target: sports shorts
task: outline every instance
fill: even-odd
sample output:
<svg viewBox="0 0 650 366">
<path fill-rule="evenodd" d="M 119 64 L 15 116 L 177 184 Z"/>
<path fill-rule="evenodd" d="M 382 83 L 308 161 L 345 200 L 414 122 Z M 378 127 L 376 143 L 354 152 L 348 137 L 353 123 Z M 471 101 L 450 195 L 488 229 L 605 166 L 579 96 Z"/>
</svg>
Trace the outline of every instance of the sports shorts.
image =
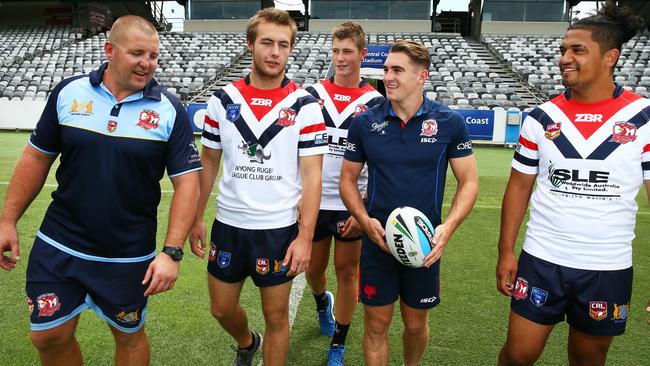
<svg viewBox="0 0 650 366">
<path fill-rule="evenodd" d="M 352 237 L 342 237 L 343 232 L 343 228 L 348 218 L 351 216 L 349 212 L 344 210 L 320 210 L 317 220 L 314 233 L 313 240 L 315 242 L 320 241 L 330 236 L 334 236 L 337 241 L 350 242 L 359 240 L 362 236 Z"/>
<path fill-rule="evenodd" d="M 298 224 L 294 224 L 284 228 L 255 230 L 237 228 L 215 220 L 212 227 L 210 248 L 208 264 L 208 272 L 217 279 L 230 283 L 242 282 L 246 277 L 250 276 L 257 287 L 267 287 L 281 284 L 292 280 L 294 276 L 287 276 L 288 266 L 283 266 L 282 262 L 290 244 L 298 235 Z"/>
<path fill-rule="evenodd" d="M 535 257 L 522 250 L 519 260 L 518 271 L 511 303 L 511 310 L 529 320 L 544 325 L 552 325 L 566 320 L 570 326 L 584 333 L 597 336 L 611 336 L 623 334 L 629 312 L 633 272 L 632 267 L 621 270 L 602 271 L 577 269 L 558 265 Z"/>
<path fill-rule="evenodd" d="M 403 265 L 390 254 L 380 249 L 367 235 L 363 235 L 360 263 L 360 297 L 363 304 L 373 306 L 380 306 L 392 304 L 399 298 L 407 305 L 413 308 L 426 309 L 432 308 L 440 303 L 440 282 L 439 278 L 440 268 L 440 259 L 429 268 L 410 268 Z"/>
<path fill-rule="evenodd" d="M 71 255 L 49 244 L 37 236 L 29 257 L 26 279 L 26 292 L 31 321 L 31 330 L 36 331 L 51 329 L 63 324 L 76 316 L 84 310 L 90 308 L 113 328 L 126 333 L 135 333 L 144 325 L 148 299 L 143 295 L 148 285 L 141 284 L 151 259 L 129 263 L 120 263 L 90 260 Z"/>
</svg>

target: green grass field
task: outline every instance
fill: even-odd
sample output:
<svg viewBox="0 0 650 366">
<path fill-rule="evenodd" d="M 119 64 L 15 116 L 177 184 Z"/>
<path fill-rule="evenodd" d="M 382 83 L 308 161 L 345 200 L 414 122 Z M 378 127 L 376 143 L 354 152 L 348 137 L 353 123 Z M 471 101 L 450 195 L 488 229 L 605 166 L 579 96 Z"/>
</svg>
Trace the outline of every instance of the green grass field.
<svg viewBox="0 0 650 366">
<path fill-rule="evenodd" d="M 454 236 L 442 259 L 442 303 L 430 312 L 430 340 L 422 365 L 495 365 L 498 351 L 505 339 L 509 300 L 496 291 L 494 274 L 496 259 L 501 197 L 509 175 L 512 149 L 480 147 L 475 149 L 480 173 L 480 189 L 476 207 Z M 231 340 L 209 313 L 205 262 L 189 253 L 182 262 L 181 275 L 174 290 L 151 298 L 146 326 L 152 350 L 152 365 L 229 365 L 234 355 L 230 348 Z M 27 258 L 35 235 L 56 184 L 52 170 L 45 187 L 19 224 L 23 260 L 13 272 L 0 272 L 0 365 L 38 365 L 38 356 L 28 339 L 29 321 L 24 292 L 24 282 Z M 643 311 L 650 294 L 650 210 L 643 190 L 638 198 L 639 210 L 634 249 L 635 277 L 631 311 L 625 335 L 617 338 L 611 347 L 608 360 L 610 365 L 650 365 L 649 326 L 644 323 L 650 316 Z M 315 318 L 314 301 L 306 287 L 292 329 L 288 365 L 323 365 L 329 339 L 320 335 Z M 110 365 L 113 361 L 113 340 L 107 327 L 91 310 L 82 313 L 77 333 L 87 365 Z M 3 201 L 14 165 L 28 138 L 28 133 L 0 132 L 0 195 Z M 539 365 L 566 365 L 567 326 L 560 323 L 552 334 Z M 361 341 L 362 329 L 362 309 L 359 305 L 348 337 L 346 361 L 348 366 L 363 365 Z M 248 280 L 241 298 L 253 328 L 262 332 L 263 324 L 257 291 Z M 397 310 L 391 332 L 391 365 L 401 365 L 401 321 Z M 164 193 L 159 211 L 159 244 L 165 232 L 170 193 Z M 453 179 L 448 182 L 445 210 L 449 210 L 449 203 L 455 187 Z M 210 224 L 214 216 L 214 205 L 212 201 L 206 214 L 206 223 Z M 334 273 L 329 271 L 329 289 L 335 289 Z M 163 190 L 171 191 L 172 187 L 167 179 L 162 184 Z"/>
</svg>

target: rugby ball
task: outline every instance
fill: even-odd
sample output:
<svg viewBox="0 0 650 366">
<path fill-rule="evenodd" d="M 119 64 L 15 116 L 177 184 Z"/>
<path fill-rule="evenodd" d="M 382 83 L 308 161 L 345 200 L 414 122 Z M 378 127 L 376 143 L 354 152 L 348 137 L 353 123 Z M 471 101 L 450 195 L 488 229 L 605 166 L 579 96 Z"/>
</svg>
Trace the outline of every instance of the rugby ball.
<svg viewBox="0 0 650 366">
<path fill-rule="evenodd" d="M 385 235 L 388 246 L 393 256 L 402 264 L 408 267 L 415 268 L 423 267 L 424 259 L 434 246 L 434 228 L 430 221 L 423 213 L 416 209 L 411 207 L 399 207 L 392 211 L 387 220 L 385 227 Z"/>
</svg>

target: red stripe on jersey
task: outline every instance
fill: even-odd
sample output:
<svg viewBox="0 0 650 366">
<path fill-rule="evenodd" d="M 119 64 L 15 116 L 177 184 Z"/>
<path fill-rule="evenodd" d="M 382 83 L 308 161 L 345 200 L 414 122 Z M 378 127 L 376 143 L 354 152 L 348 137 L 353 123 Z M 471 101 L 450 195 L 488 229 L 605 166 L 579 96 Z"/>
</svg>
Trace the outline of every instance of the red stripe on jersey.
<svg viewBox="0 0 650 366">
<path fill-rule="evenodd" d="M 219 124 L 217 121 L 213 120 L 207 115 L 204 118 L 204 123 L 212 127 L 213 128 L 219 128 Z"/>
<path fill-rule="evenodd" d="M 642 153 L 650 152 L 650 144 L 646 145 L 645 145 L 643 149 L 643 152 Z"/>
<path fill-rule="evenodd" d="M 583 103 L 577 102 L 572 99 L 566 99 L 564 93 L 550 101 L 558 106 L 585 139 L 589 139 L 597 130 L 615 114 L 620 110 L 634 101 L 642 97 L 625 89 L 622 94 L 616 98 L 610 98 L 604 101 L 595 103 Z"/>
<path fill-rule="evenodd" d="M 519 144 L 527 148 L 528 149 L 536 151 L 538 150 L 538 145 L 533 142 L 524 138 L 523 136 L 520 136 L 518 140 Z"/>
<path fill-rule="evenodd" d="M 326 130 L 326 126 L 324 122 L 321 123 L 308 126 L 307 126 L 300 130 L 301 135 L 305 134 L 309 134 L 315 132 L 324 131 Z"/>
</svg>

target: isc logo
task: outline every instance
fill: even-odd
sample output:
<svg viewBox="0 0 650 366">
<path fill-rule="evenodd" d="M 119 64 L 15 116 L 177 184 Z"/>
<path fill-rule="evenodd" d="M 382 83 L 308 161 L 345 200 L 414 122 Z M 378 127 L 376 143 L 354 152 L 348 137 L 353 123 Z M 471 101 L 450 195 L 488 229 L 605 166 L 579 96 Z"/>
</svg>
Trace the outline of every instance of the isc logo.
<svg viewBox="0 0 650 366">
<path fill-rule="evenodd" d="M 575 122 L 602 122 L 603 115 L 601 114 L 576 114 L 575 117 Z"/>
<path fill-rule="evenodd" d="M 334 98 L 332 98 L 336 101 L 349 102 L 351 101 L 351 97 L 346 95 L 334 94 Z"/>
<path fill-rule="evenodd" d="M 268 107 L 272 106 L 272 101 L 271 99 L 257 98 L 252 98 L 251 102 L 251 106 L 268 106 Z"/>
</svg>

